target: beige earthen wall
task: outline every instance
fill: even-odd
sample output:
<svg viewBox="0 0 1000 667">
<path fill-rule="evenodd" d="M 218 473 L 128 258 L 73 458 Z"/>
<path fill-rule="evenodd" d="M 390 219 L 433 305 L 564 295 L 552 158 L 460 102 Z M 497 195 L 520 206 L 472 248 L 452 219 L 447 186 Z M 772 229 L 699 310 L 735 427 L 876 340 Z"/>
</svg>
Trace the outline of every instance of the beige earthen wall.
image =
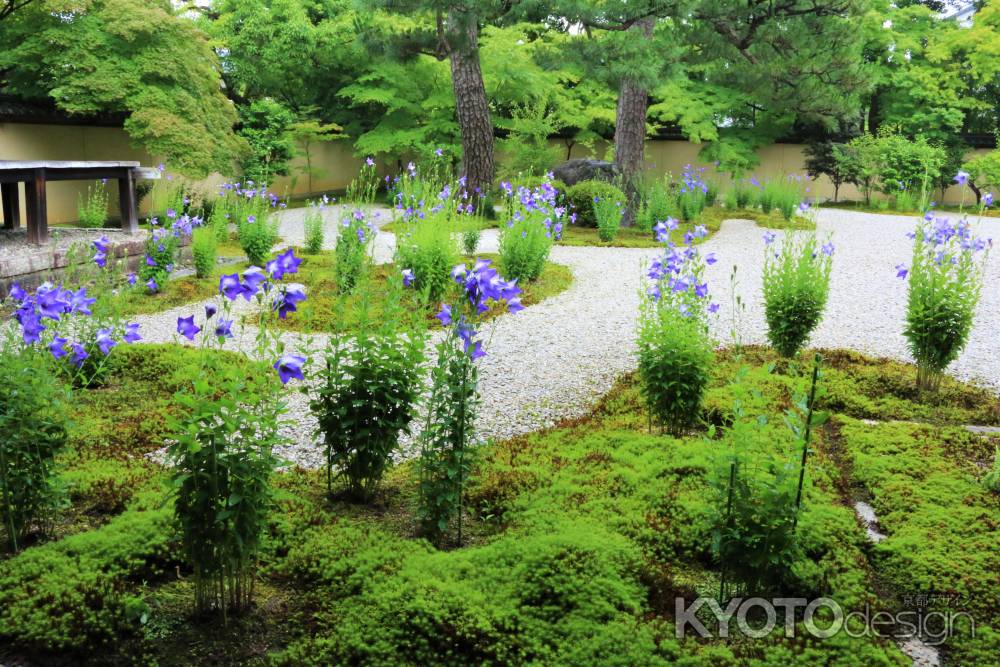
<svg viewBox="0 0 1000 667">
<path fill-rule="evenodd" d="M 120 128 L 12 123 L 0 123 L 0 160 L 137 160 L 144 166 L 154 166 L 160 161 L 140 148 L 133 147 L 126 133 Z M 311 193 L 308 177 L 294 166 L 305 164 L 305 158 L 300 156 L 293 163 L 293 175 L 276 179 L 271 188 L 281 195 L 302 196 L 346 188 L 362 163 L 361 159 L 354 156 L 350 143 L 343 141 L 315 143 L 310 149 L 313 167 L 321 172 L 312 178 Z M 649 171 L 680 173 L 686 163 L 699 165 L 698 154 L 701 146 L 685 141 L 651 140 L 647 142 L 646 161 Z M 804 172 L 803 146 L 795 144 L 776 144 L 760 150 L 761 163 L 754 173 L 761 178 Z M 48 207 L 50 223 L 76 221 L 78 194 L 86 192 L 87 182 L 51 182 L 48 187 Z M 833 186 L 824 178 L 813 185 L 812 195 L 822 200 L 833 197 Z M 605 143 L 590 151 L 581 146 L 573 147 L 572 157 L 606 156 L 607 148 Z M 118 216 L 116 183 L 109 183 L 110 216 Z M 197 183 L 206 192 L 215 189 L 223 177 L 216 175 Z M 843 186 L 840 193 L 841 198 L 857 199 L 861 196 L 853 186 Z M 946 202 L 957 203 L 961 194 L 955 187 L 946 194 Z M 566 156 L 565 143 L 553 141 L 560 149 L 560 156 Z"/>
</svg>

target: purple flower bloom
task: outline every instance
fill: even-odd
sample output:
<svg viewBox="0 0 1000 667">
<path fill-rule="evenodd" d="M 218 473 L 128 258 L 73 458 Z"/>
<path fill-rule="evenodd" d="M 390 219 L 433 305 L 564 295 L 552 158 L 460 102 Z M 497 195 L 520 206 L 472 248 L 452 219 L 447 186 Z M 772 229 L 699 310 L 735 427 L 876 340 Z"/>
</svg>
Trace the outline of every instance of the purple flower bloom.
<svg viewBox="0 0 1000 667">
<path fill-rule="evenodd" d="M 988 207 L 992 205 L 994 198 L 993 192 L 988 192 L 982 197 L 982 202 L 985 207 Z"/>
<path fill-rule="evenodd" d="M 439 147 L 434 152 L 435 155 L 439 157 L 441 157 L 443 154 L 443 149 Z"/>
<path fill-rule="evenodd" d="M 158 291 L 159 287 L 155 279 L 151 278 L 145 283 L 150 292 L 154 293 Z"/>
<path fill-rule="evenodd" d="M 96 302 L 96 298 L 88 298 L 86 294 L 86 288 L 81 288 L 75 293 L 70 292 L 71 296 L 70 305 L 70 312 L 79 313 L 85 315 L 91 315 L 90 305 Z"/>
<path fill-rule="evenodd" d="M 67 339 L 59 336 L 56 336 L 53 341 L 49 346 L 49 349 L 54 359 L 59 359 L 63 357 L 68 353 L 66 349 Z"/>
<path fill-rule="evenodd" d="M 366 165 L 370 167 L 371 167 L 375 166 L 375 162 L 372 157 L 370 157 L 370 156 L 366 158 Z"/>
<path fill-rule="evenodd" d="M 261 284 L 265 282 L 267 277 L 263 270 L 255 266 L 251 266 L 243 272 L 243 294 L 245 299 L 249 301 L 252 296 L 256 295 L 260 288 Z"/>
<path fill-rule="evenodd" d="M 10 289 L 9 293 L 9 297 L 14 300 L 18 302 L 22 302 L 28 297 L 27 293 L 18 283 L 14 283 Z"/>
<path fill-rule="evenodd" d="M 238 274 L 234 274 L 224 275 L 220 276 L 219 292 L 230 300 L 235 300 L 244 292 Z"/>
<path fill-rule="evenodd" d="M 285 320 L 287 313 L 296 311 L 296 304 L 306 300 L 306 296 L 304 286 L 300 284 L 289 284 L 283 289 L 281 293 L 275 297 L 273 304 L 273 308 L 277 310 L 280 318 Z"/>
<path fill-rule="evenodd" d="M 100 238 L 92 243 L 96 251 L 93 260 L 98 267 L 103 268 L 106 266 L 107 256 L 109 241 L 104 235 Z"/>
<path fill-rule="evenodd" d="M 147 254 L 145 257 L 145 261 L 146 265 L 155 267 L 157 264 L 154 258 L 151 256 Z"/>
<path fill-rule="evenodd" d="M 256 217 L 253 215 L 249 215 L 247 218 L 247 222 L 252 224 L 256 222 Z"/>
<path fill-rule="evenodd" d="M 127 281 L 130 286 L 134 286 L 136 284 L 137 280 L 137 275 L 133 272 L 128 274 Z"/>
<path fill-rule="evenodd" d="M 821 246 L 821 250 L 824 255 L 828 256 L 832 256 L 834 252 L 834 246 L 831 242 L 827 242 Z"/>
<path fill-rule="evenodd" d="M 519 297 L 513 297 L 515 298 L 508 299 L 506 303 L 508 312 L 513 313 L 519 312 L 524 309 Z"/>
<path fill-rule="evenodd" d="M 719 312 L 718 311 L 721 306 L 717 303 L 711 303 L 708 309 L 708 312 L 713 313 Z"/>
<path fill-rule="evenodd" d="M 447 326 L 452 323 L 452 316 L 451 307 L 446 304 L 442 304 L 441 310 L 436 316 L 440 321 L 442 325 Z"/>
<path fill-rule="evenodd" d="M 275 280 L 281 280 L 285 274 L 293 274 L 297 272 L 302 260 L 294 256 L 294 249 L 289 248 L 285 253 L 280 254 L 275 258 L 267 262 L 266 267 L 267 273 Z"/>
<path fill-rule="evenodd" d="M 774 242 L 776 238 L 776 234 L 769 231 L 764 233 L 763 238 L 766 245 L 770 245 Z"/>
<path fill-rule="evenodd" d="M 82 367 L 84 360 L 90 356 L 80 343 L 76 342 L 71 344 L 71 347 L 73 351 L 73 355 L 71 358 L 71 363 L 78 368 Z"/>
<path fill-rule="evenodd" d="M 964 186 L 967 182 L 969 177 L 969 173 L 959 170 L 954 178 L 954 182 L 960 186 Z"/>
<path fill-rule="evenodd" d="M 130 344 L 142 340 L 142 337 L 139 335 L 138 330 L 140 325 L 137 323 L 127 323 L 125 326 L 125 331 L 123 337 L 124 342 Z"/>
<path fill-rule="evenodd" d="M 414 272 L 410 269 L 403 269 L 401 273 L 404 287 L 411 287 L 415 279 Z"/>
<path fill-rule="evenodd" d="M 233 336 L 231 329 L 233 323 L 233 319 L 220 318 L 214 332 L 216 336 L 220 337 L 229 338 Z"/>
<path fill-rule="evenodd" d="M 290 354 L 283 354 L 273 366 L 277 370 L 282 383 L 285 384 L 291 379 L 305 379 L 301 369 L 306 360 L 305 356 Z"/>
<path fill-rule="evenodd" d="M 100 350 L 104 355 L 108 355 L 113 347 L 117 344 L 111 336 L 112 332 L 111 328 L 106 328 L 97 330 L 96 341 Z"/>
<path fill-rule="evenodd" d="M 705 261 L 707 265 L 711 265 L 716 264 L 717 260 L 714 253 L 708 253 L 705 257 Z"/>
<path fill-rule="evenodd" d="M 708 295 L 708 283 L 702 283 L 697 285 L 696 283 L 694 291 L 696 296 L 700 298 L 706 298 Z"/>
<path fill-rule="evenodd" d="M 176 331 L 189 340 L 193 341 L 196 334 L 200 332 L 202 329 L 194 324 L 194 316 L 193 315 L 186 317 L 178 317 Z"/>
<path fill-rule="evenodd" d="M 904 264 L 900 263 L 895 267 L 897 272 L 897 277 L 902 279 L 907 277 L 908 271 Z"/>
</svg>

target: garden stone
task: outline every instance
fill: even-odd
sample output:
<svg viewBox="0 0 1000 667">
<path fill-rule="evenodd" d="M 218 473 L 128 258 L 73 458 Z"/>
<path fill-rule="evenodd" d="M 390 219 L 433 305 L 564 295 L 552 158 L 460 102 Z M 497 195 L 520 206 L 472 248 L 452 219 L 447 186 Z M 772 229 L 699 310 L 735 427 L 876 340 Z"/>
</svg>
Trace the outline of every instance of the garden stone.
<svg viewBox="0 0 1000 667">
<path fill-rule="evenodd" d="M 611 162 L 589 159 L 574 159 L 561 164 L 553 170 L 555 178 L 570 186 L 586 180 L 600 180 L 608 182 L 614 182 L 620 174 L 615 164 Z"/>
</svg>

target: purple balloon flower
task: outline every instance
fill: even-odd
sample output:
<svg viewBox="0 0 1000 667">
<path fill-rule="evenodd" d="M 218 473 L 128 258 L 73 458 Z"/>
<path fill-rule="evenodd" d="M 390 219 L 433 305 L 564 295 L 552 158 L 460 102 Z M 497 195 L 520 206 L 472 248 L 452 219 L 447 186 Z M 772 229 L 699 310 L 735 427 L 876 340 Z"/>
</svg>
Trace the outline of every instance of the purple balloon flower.
<svg viewBox="0 0 1000 667">
<path fill-rule="evenodd" d="M 71 344 L 73 352 L 71 359 L 71 363 L 78 368 L 82 367 L 84 360 L 90 356 L 80 343 L 76 342 Z"/>
<path fill-rule="evenodd" d="M 178 318 L 176 331 L 189 340 L 193 341 L 196 334 L 200 332 L 202 329 L 194 324 L 194 315 Z"/>
<path fill-rule="evenodd" d="M 86 288 L 80 288 L 76 293 L 72 293 L 70 304 L 70 311 L 74 313 L 79 313 L 85 315 L 91 315 L 90 305 L 96 302 L 96 298 L 88 298 L 86 294 Z"/>
<path fill-rule="evenodd" d="M 130 286 L 134 286 L 136 284 L 137 280 L 137 276 L 134 272 L 130 272 L 127 277 L 127 281 Z"/>
<path fill-rule="evenodd" d="M 214 304 L 207 304 L 205 307 L 206 319 L 210 319 L 217 313 L 218 309 Z"/>
<path fill-rule="evenodd" d="M 965 171 L 959 170 L 954 178 L 954 182 L 960 186 L 964 186 L 967 182 L 970 175 Z"/>
<path fill-rule="evenodd" d="M 404 287 L 411 287 L 415 279 L 415 275 L 411 269 L 403 269 L 401 273 Z"/>
<path fill-rule="evenodd" d="M 108 355 L 113 347 L 117 344 L 112 337 L 112 330 L 109 328 L 106 328 L 97 330 L 96 339 L 99 348 L 104 355 Z"/>
<path fill-rule="evenodd" d="M 96 251 L 93 260 L 98 267 L 103 268 L 106 266 L 108 247 L 109 241 L 104 235 L 100 238 L 92 243 Z"/>
<path fill-rule="evenodd" d="M 233 337 L 231 329 L 233 323 L 233 319 L 220 318 L 214 332 L 216 336 L 220 337 L 229 338 Z"/>
<path fill-rule="evenodd" d="M 150 292 L 154 293 L 158 291 L 159 287 L 155 279 L 156 278 L 151 278 L 145 283 Z"/>
<path fill-rule="evenodd" d="M 908 271 L 904 264 L 900 263 L 895 267 L 897 272 L 897 278 L 903 279 L 907 277 Z"/>
<path fill-rule="evenodd" d="M 53 358 L 60 359 L 68 353 L 66 346 L 68 341 L 65 337 L 56 336 L 51 344 L 48 346 Z"/>
<path fill-rule="evenodd" d="M 277 371 L 282 383 L 285 384 L 292 379 L 305 379 L 301 369 L 306 360 L 304 356 L 292 354 L 284 354 L 277 360 L 273 366 Z"/>
<path fill-rule="evenodd" d="M 994 198 L 993 192 L 988 192 L 982 197 L 982 202 L 985 207 L 988 207 L 992 205 Z"/>
<path fill-rule="evenodd" d="M 139 335 L 138 330 L 140 325 L 137 323 L 127 323 L 125 326 L 125 330 L 123 338 L 124 342 L 131 344 L 142 340 L 142 337 Z"/>
<path fill-rule="evenodd" d="M 289 284 L 284 288 L 280 294 L 275 297 L 273 304 L 273 308 L 277 310 L 280 318 L 285 320 L 287 313 L 296 311 L 296 304 L 306 300 L 305 287 L 300 284 Z"/>
<path fill-rule="evenodd" d="M 9 297 L 14 300 L 19 302 L 23 302 L 28 296 L 24 289 L 18 283 L 14 283 L 10 289 L 9 293 Z"/>
<path fill-rule="evenodd" d="M 230 300 L 234 300 L 240 296 L 243 292 L 243 288 L 238 275 L 234 273 L 235 274 L 223 275 L 220 277 L 219 288 L 219 292 Z"/>
<path fill-rule="evenodd" d="M 435 316 L 441 322 L 443 326 L 449 326 L 452 322 L 452 316 L 451 307 L 446 304 L 442 304 L 441 311 Z"/>
<path fill-rule="evenodd" d="M 243 272 L 243 294 L 245 299 L 249 301 L 251 297 L 257 294 L 262 284 L 266 282 L 267 276 L 263 270 L 255 266 L 251 266 Z"/>
</svg>

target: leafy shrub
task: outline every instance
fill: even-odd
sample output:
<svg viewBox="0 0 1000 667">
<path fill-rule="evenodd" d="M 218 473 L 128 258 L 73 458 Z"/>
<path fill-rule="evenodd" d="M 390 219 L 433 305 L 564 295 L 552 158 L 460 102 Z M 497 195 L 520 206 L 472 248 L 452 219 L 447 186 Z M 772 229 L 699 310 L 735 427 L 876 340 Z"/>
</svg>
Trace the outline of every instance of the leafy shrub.
<svg viewBox="0 0 1000 667">
<path fill-rule="evenodd" d="M 693 246 L 694 236 L 682 253 L 670 246 L 662 258 L 655 260 L 647 275 L 655 282 L 649 289 L 640 309 L 637 339 L 639 368 L 643 396 L 651 417 L 675 434 L 692 425 L 699 417 L 701 402 L 710 377 L 713 347 L 708 335 L 707 314 L 709 310 L 707 284 L 700 282 L 704 269 L 704 260 Z"/>
<path fill-rule="evenodd" d="M 982 290 L 984 265 L 988 246 L 985 240 L 974 236 L 966 219 L 953 224 L 943 218 L 921 221 L 915 232 L 912 265 L 908 272 L 909 279 L 906 324 L 904 331 L 910 350 L 918 365 L 918 385 L 921 389 L 936 390 L 940 382 L 940 375 L 965 347 L 972 325 L 975 310 Z M 907 270 L 900 264 L 898 275 L 907 276 Z"/>
<path fill-rule="evenodd" d="M 459 256 L 458 247 L 446 218 L 437 216 L 429 216 L 423 220 L 414 220 L 407 224 L 403 235 L 397 237 L 396 265 L 414 271 L 414 288 L 432 302 L 440 301 L 450 283 L 450 271 L 458 262 Z"/>
<path fill-rule="evenodd" d="M 359 328 L 349 336 L 331 336 L 324 353 L 325 365 L 317 374 L 319 381 L 314 389 L 310 389 L 310 408 L 318 423 L 318 432 L 325 444 L 328 492 L 332 492 L 332 483 L 335 473 L 347 478 L 350 495 L 361 502 L 371 498 L 398 444 L 399 435 L 409 429 L 421 387 L 421 366 L 425 340 L 413 330 L 403 332 L 404 309 L 400 305 L 400 281 L 392 281 L 379 321 L 370 319 L 368 285 L 364 285 L 355 306 L 355 317 Z"/>
<path fill-rule="evenodd" d="M 525 282 L 537 279 L 541 274 L 555 241 L 561 236 L 562 229 L 561 212 L 556 205 L 557 191 L 545 180 L 533 189 L 524 188 L 508 193 L 505 209 L 508 220 L 501 226 L 499 244 L 501 270 L 507 278 Z"/>
<path fill-rule="evenodd" d="M 278 431 L 278 419 L 282 405 L 268 378 L 247 379 L 241 372 L 222 365 L 215 357 L 208 357 L 191 390 L 176 394 L 176 401 L 186 413 L 171 422 L 172 441 L 167 450 L 174 465 L 172 482 L 176 492 L 175 515 L 181 527 L 186 560 L 194 569 L 196 608 L 200 613 L 213 609 L 241 611 L 248 607 L 252 598 L 254 576 L 265 522 L 271 503 L 270 476 L 276 464 L 273 447 L 281 441 Z"/>
<path fill-rule="evenodd" d="M 148 286 L 150 291 L 155 292 L 162 288 L 166 283 L 175 265 L 181 239 L 161 228 L 156 228 L 146 241 L 144 262 L 140 264 L 139 273 L 139 280 Z M 155 288 L 148 281 L 153 281 Z"/>
<path fill-rule="evenodd" d="M 247 257 L 247 261 L 254 266 L 262 267 L 278 238 L 276 221 L 272 221 L 269 210 L 264 205 L 256 208 L 257 214 L 251 213 L 236 218 L 237 235 L 240 245 Z"/>
<path fill-rule="evenodd" d="M 55 457 L 67 443 L 67 427 L 66 412 L 69 393 L 43 357 L 32 349 L 17 351 L 12 347 L 0 353 L 0 374 L 4 379 L 0 386 L 0 455 L 0 516 L 10 550 L 17 551 L 32 528 L 46 520 L 57 499 L 54 477 Z"/>
<path fill-rule="evenodd" d="M 366 220 L 362 211 L 358 209 L 342 219 L 334 251 L 335 260 L 334 273 L 337 290 L 342 294 L 349 294 L 355 289 L 369 265 L 369 249 L 375 234 L 375 228 Z"/>
<path fill-rule="evenodd" d="M 777 180 L 774 192 L 775 201 L 775 205 L 781 213 L 783 217 L 786 221 L 791 221 L 799 210 L 804 199 L 804 195 L 801 176 L 795 175 L 789 175 L 783 179 Z"/>
<path fill-rule="evenodd" d="M 728 209 L 744 209 L 751 205 L 755 198 L 755 192 L 756 188 L 744 179 L 739 179 L 732 184 L 725 194 L 725 204 Z"/>
<path fill-rule="evenodd" d="M 662 220 L 666 220 L 670 215 L 672 203 L 668 187 L 663 179 L 655 179 L 643 185 L 640 190 L 640 201 L 635 224 L 636 228 L 642 231 L 650 232 L 656 223 Z"/>
<path fill-rule="evenodd" d="M 681 218 L 685 222 L 692 222 L 698 217 L 707 205 L 709 188 L 702 178 L 703 168 L 695 168 L 689 164 L 682 170 L 681 183 L 676 196 L 677 208 Z"/>
<path fill-rule="evenodd" d="M 133 599 L 128 592 L 129 583 L 157 577 L 175 564 L 176 534 L 171 519 L 171 508 L 131 509 L 99 529 L 70 536 L 56 542 L 34 547 L 0 564 L 0 637 L 10 644 L 26 650 L 85 655 L 106 652 L 110 646 L 136 628 L 127 618 L 126 608 Z"/>
<path fill-rule="evenodd" d="M 103 181 L 94 186 L 88 186 L 86 198 L 78 195 L 78 201 L 77 210 L 80 226 L 87 228 L 103 228 L 108 220 L 108 195 L 105 183 Z"/>
<path fill-rule="evenodd" d="M 617 202 L 605 199 L 594 202 L 593 208 L 597 223 L 598 235 L 601 241 L 610 242 L 614 240 L 619 230 L 624 211 L 622 207 L 622 202 Z"/>
<path fill-rule="evenodd" d="M 833 245 L 828 242 L 820 248 L 815 236 L 786 236 L 779 250 L 771 252 L 770 245 L 775 237 L 771 232 L 764 235 L 767 245 L 763 278 L 763 290 L 765 305 L 765 317 L 768 327 L 768 339 L 773 347 L 784 357 L 794 357 L 805 344 L 822 317 L 829 293 L 829 282 L 832 263 Z"/>
<path fill-rule="evenodd" d="M 650 308 L 642 312 L 638 340 L 638 365 L 646 404 L 653 418 L 672 432 L 679 432 L 695 423 L 699 416 L 701 403 L 709 378 L 712 359 L 712 346 L 701 320 L 681 314 L 676 308 Z"/>
<path fill-rule="evenodd" d="M 596 228 L 597 222 L 593 207 L 595 200 L 607 199 L 612 201 L 623 202 L 627 201 L 624 192 L 613 184 L 598 180 L 589 180 L 580 182 L 566 190 L 566 199 L 576 217 L 575 224 L 585 227 Z"/>
<path fill-rule="evenodd" d="M 322 250 L 325 238 L 324 228 L 323 205 L 317 205 L 315 202 L 310 205 L 310 209 L 306 215 L 304 221 L 304 247 L 307 253 L 312 254 L 318 254 Z"/>
<path fill-rule="evenodd" d="M 217 239 L 215 230 L 208 227 L 200 227 L 194 230 L 192 237 L 192 248 L 193 260 L 196 276 L 203 279 L 211 276 L 216 265 L 217 255 Z"/>
</svg>

